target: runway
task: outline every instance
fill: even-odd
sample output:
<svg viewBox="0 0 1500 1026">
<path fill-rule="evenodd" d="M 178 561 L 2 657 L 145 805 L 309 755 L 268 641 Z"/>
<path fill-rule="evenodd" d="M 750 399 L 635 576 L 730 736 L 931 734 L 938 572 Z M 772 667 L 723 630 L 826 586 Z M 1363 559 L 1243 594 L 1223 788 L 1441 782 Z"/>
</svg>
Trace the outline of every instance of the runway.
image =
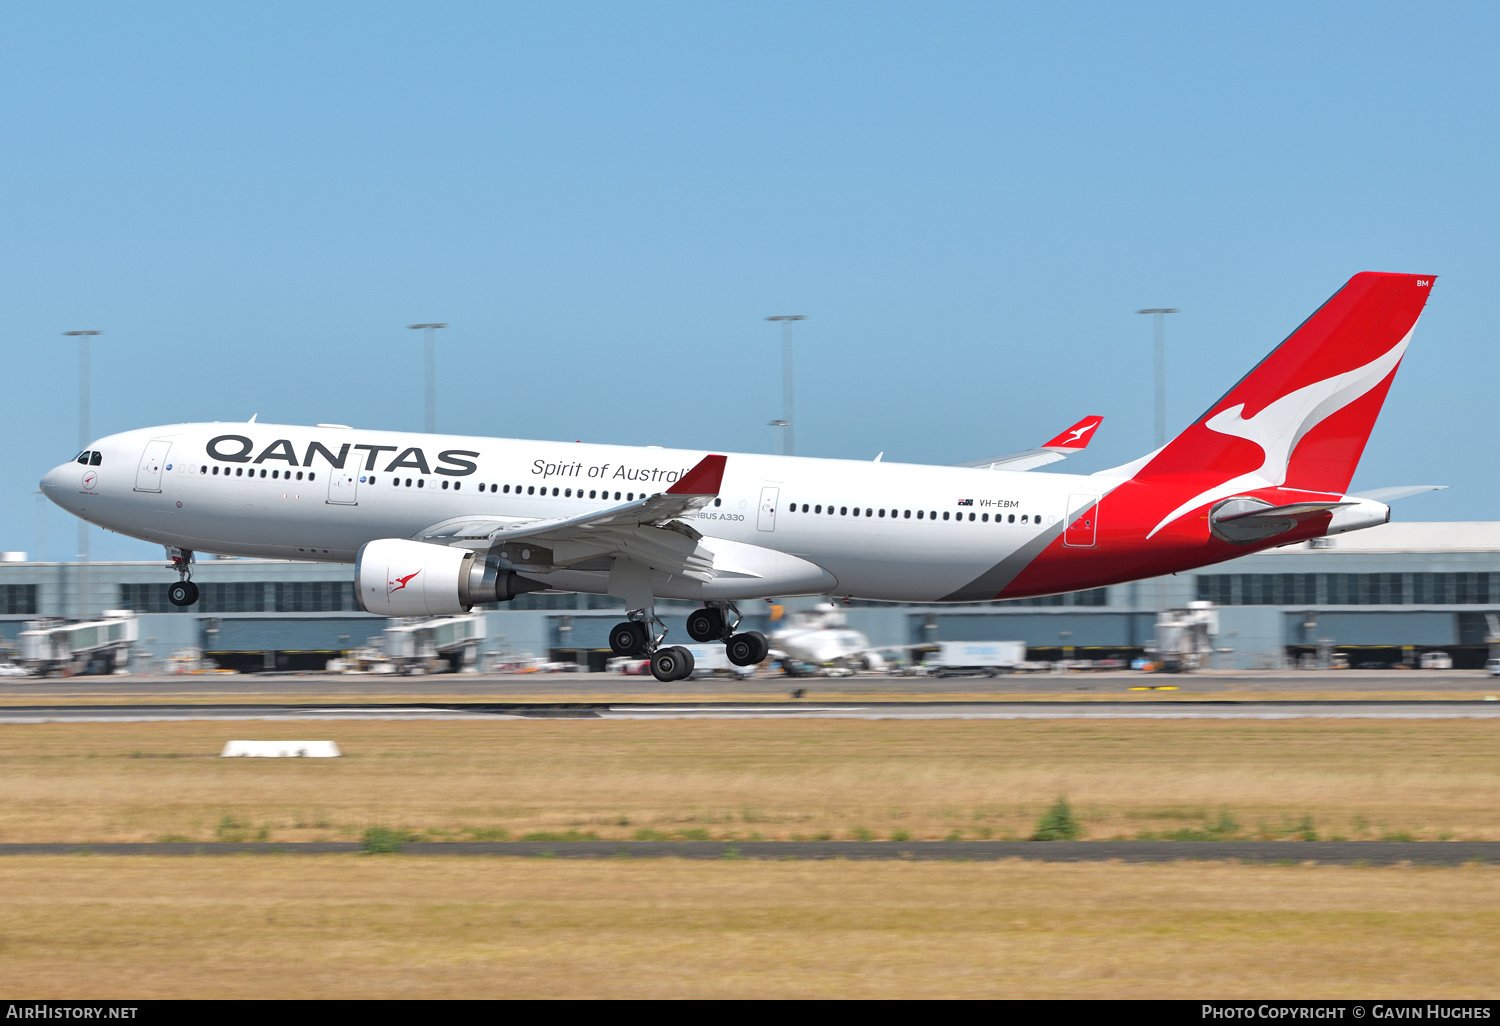
<svg viewBox="0 0 1500 1026">
<path fill-rule="evenodd" d="M 0 678 L 0 704 L 44 704 L 53 696 L 73 695 L 100 702 L 219 698 L 227 703 L 263 695 L 296 701 L 345 700 L 353 696 L 395 702 L 418 698 L 464 701 L 593 696 L 624 701 L 667 694 L 685 700 L 708 701 L 725 698 L 786 698 L 793 689 L 802 689 L 808 699 L 833 700 L 962 695 L 990 701 L 1033 696 L 1121 697 L 1231 697 L 1347 694 L 1374 697 L 1389 695 L 1473 696 L 1500 693 L 1500 680 L 1480 671 L 1251 671 L 1154 674 L 1123 672 L 1028 673 L 989 677 L 897 676 L 866 674 L 849 677 L 788 677 L 779 673 L 760 673 L 743 680 L 711 677 L 664 684 L 651 677 L 603 673 L 453 674 L 403 676 L 368 674 L 205 674 Z"/>
<path fill-rule="evenodd" d="M 1500 719 L 1500 702 L 1452 700 L 1322 701 L 1180 701 L 1146 702 L 953 701 L 916 702 L 792 701 L 770 702 L 593 702 L 336 704 L 316 703 L 211 704 L 189 703 L 0 706 L 0 725 L 75 722 L 460 720 L 519 719 L 679 720 L 684 719 L 1038 720 L 1319 719 Z"/>
<path fill-rule="evenodd" d="M 867 842 L 853 841 L 605 841 L 515 842 L 419 842 L 402 845 L 400 854 L 418 856 L 466 856 L 599 859 L 644 858 L 803 860 L 916 861 L 997 861 L 1015 859 L 1055 862 L 1100 862 L 1157 863 L 1177 861 L 1234 861 L 1263 864 L 1412 865 L 1443 866 L 1500 862 L 1500 842 L 1268 841 L 1076 841 L 1072 842 L 984 841 Z M 365 850 L 355 842 L 260 843 L 211 843 L 0 844 L 0 855 L 144 855 L 199 856 L 260 854 L 307 855 L 352 854 Z"/>
</svg>

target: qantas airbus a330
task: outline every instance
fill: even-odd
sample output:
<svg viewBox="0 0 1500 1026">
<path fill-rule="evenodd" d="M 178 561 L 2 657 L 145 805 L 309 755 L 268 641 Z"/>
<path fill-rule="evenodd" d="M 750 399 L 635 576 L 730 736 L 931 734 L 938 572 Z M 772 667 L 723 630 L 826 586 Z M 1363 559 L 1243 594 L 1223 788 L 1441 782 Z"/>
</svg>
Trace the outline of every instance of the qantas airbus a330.
<svg viewBox="0 0 1500 1026">
<path fill-rule="evenodd" d="M 736 600 L 825 594 L 881 600 L 973 602 L 1075 591 L 1199 567 L 1261 549 L 1386 523 L 1389 507 L 1345 492 L 1433 284 L 1432 276 L 1362 272 L 1350 281 L 1186 430 L 1162 448 L 1124 466 L 1086 476 L 1026 472 L 1084 448 L 1100 421 L 1090 417 L 1038 449 L 949 467 L 358 430 L 335 425 L 187 424 L 112 434 L 45 476 L 40 487 L 58 505 L 98 526 L 166 546 L 179 580 L 168 589 L 174 605 L 191 605 L 198 596 L 191 577 L 193 553 L 353 562 L 358 601 L 366 611 L 391 617 L 448 614 L 538 590 L 608 594 L 624 600 L 628 616 L 610 635 L 619 655 L 648 655 L 658 680 L 678 680 L 692 670 L 687 649 L 662 644 L 667 631 L 653 610 L 658 597 L 701 601 L 685 627 L 696 641 L 723 641 L 739 666 L 764 660 L 767 642 L 758 632 L 737 632 Z"/>
</svg>

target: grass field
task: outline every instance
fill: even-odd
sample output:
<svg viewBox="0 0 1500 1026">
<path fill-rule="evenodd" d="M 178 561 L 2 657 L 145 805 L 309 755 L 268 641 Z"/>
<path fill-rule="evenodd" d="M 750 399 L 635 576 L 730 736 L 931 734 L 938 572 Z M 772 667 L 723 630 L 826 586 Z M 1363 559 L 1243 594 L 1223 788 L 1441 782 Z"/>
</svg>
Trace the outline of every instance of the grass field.
<svg viewBox="0 0 1500 1026">
<path fill-rule="evenodd" d="M 1495 998 L 1494 956 L 1500 948 L 1500 866 L 1441 869 L 1286 866 L 987 863 L 589 861 L 338 856 L 244 856 L 177 858 L 68 857 L 0 859 L 0 995 L 31 998 L 312 997 L 924 997 L 1152 997 Z"/>
<path fill-rule="evenodd" d="M 643 721 L 523 720 L 426 722 L 91 723 L 0 726 L 0 841 L 348 840 L 377 825 L 433 840 L 566 839 L 570 837 L 724 839 L 964 839 L 1028 837 L 1046 806 L 1066 795 L 1089 837 L 1500 840 L 1500 753 L 1494 722 L 1466 720 L 1106 721 Z M 335 739 L 346 755 L 338 760 L 222 760 L 215 757 L 226 739 Z"/>
</svg>

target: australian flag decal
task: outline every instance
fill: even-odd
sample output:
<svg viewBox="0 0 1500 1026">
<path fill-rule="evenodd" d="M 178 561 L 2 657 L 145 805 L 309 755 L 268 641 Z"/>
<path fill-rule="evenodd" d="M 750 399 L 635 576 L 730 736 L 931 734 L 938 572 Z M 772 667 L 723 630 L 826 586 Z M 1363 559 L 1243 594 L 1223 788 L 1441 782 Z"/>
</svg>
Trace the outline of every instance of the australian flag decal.
<svg viewBox="0 0 1500 1026">
<path fill-rule="evenodd" d="M 973 506 L 974 502 L 972 499 L 964 499 L 958 501 L 957 506 Z"/>
</svg>

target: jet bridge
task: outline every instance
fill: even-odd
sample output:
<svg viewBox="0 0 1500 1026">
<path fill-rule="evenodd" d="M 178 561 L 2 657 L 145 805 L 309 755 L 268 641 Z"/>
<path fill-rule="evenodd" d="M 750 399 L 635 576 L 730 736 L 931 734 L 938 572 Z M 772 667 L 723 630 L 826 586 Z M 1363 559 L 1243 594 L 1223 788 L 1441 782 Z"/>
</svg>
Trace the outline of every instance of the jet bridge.
<svg viewBox="0 0 1500 1026">
<path fill-rule="evenodd" d="M 126 672 L 132 645 L 139 639 L 138 622 L 133 612 L 126 610 L 105 611 L 100 620 L 72 623 L 59 619 L 30 620 L 19 636 L 19 663 L 31 671 L 42 675 Z"/>
<path fill-rule="evenodd" d="M 486 623 L 483 615 L 463 615 L 432 618 L 396 618 L 382 633 L 384 657 L 396 672 L 407 673 L 435 672 L 441 669 L 440 663 L 446 661 L 457 672 L 477 672 L 480 646 L 486 640 Z"/>
</svg>

